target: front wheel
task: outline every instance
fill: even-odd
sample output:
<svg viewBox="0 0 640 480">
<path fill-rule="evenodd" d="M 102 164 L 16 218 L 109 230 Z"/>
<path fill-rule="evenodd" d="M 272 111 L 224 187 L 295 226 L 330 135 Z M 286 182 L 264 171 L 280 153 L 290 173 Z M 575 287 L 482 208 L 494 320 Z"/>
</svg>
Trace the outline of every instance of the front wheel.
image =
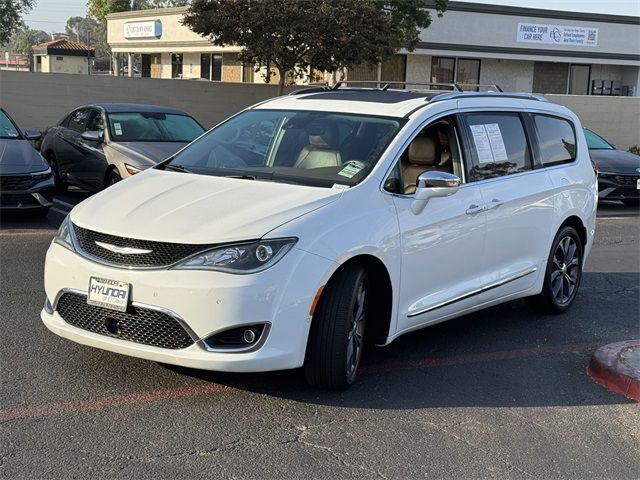
<svg viewBox="0 0 640 480">
<path fill-rule="evenodd" d="M 357 265 L 350 265 L 337 273 L 326 286 L 319 303 L 314 314 L 310 331 L 304 368 L 307 382 L 316 387 L 333 390 L 344 390 L 354 383 L 362 355 L 364 334 L 368 307 L 368 277 L 364 268 Z"/>
<path fill-rule="evenodd" d="M 107 176 L 105 184 L 105 188 L 106 188 L 117 183 L 122 180 L 122 178 L 119 173 L 117 169 L 116 170 L 115 168 L 111 170 Z"/>
<path fill-rule="evenodd" d="M 60 176 L 59 169 L 56 157 L 54 153 L 50 152 L 46 157 L 46 159 L 49 164 L 54 176 L 54 188 L 56 193 L 64 193 L 68 190 L 68 185 L 62 181 Z"/>
<path fill-rule="evenodd" d="M 541 294 L 528 298 L 530 304 L 536 309 L 545 313 L 562 313 L 569 309 L 574 300 L 578 290 L 581 278 L 583 261 L 583 244 L 574 227 L 566 226 L 559 231 L 555 238 L 548 258 L 543 287 Z"/>
</svg>

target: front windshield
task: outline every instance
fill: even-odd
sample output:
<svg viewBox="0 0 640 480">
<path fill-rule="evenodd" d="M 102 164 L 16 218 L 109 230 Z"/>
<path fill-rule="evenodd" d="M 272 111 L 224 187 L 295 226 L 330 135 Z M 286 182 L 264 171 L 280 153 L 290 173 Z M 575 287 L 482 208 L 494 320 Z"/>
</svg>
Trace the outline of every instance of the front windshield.
<svg viewBox="0 0 640 480">
<path fill-rule="evenodd" d="M 20 133 L 16 127 L 8 117 L 4 111 L 0 110 L 0 139 L 20 139 L 21 137 Z"/>
<path fill-rule="evenodd" d="M 205 131 L 192 117 L 185 115 L 155 112 L 130 112 L 126 113 L 108 113 L 111 138 L 117 142 L 191 142 Z"/>
<path fill-rule="evenodd" d="M 386 148 L 401 126 L 402 120 L 372 116 L 324 112 L 271 110 L 258 109 L 243 112 L 214 129 L 179 153 L 169 162 L 160 167 L 186 171 L 200 174 L 282 182 L 325 187 L 331 187 L 336 184 L 352 186 L 363 180 L 373 168 Z"/>
<path fill-rule="evenodd" d="M 593 132 L 584 128 L 585 138 L 587 142 L 588 149 L 614 149 L 611 145 L 599 136 Z"/>
</svg>

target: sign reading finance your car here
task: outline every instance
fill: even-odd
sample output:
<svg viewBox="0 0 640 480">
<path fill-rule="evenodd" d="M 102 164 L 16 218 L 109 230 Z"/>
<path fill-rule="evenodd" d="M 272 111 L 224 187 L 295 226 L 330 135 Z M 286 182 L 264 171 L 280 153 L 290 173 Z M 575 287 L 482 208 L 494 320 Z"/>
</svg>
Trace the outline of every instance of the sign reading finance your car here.
<svg viewBox="0 0 640 480">
<path fill-rule="evenodd" d="M 517 42 L 524 42 L 563 45 L 572 46 L 584 46 L 593 47 L 597 46 L 598 38 L 598 28 L 587 27 L 569 26 L 529 23 L 519 23 L 517 33 Z"/>
</svg>

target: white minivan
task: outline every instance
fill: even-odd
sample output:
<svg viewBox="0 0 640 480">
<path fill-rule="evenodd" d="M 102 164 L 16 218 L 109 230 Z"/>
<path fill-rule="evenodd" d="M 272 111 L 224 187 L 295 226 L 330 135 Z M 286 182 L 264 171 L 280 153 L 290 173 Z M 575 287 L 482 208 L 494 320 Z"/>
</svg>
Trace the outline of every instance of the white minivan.
<svg viewBox="0 0 640 480">
<path fill-rule="evenodd" d="M 528 94 L 349 88 L 314 88 L 258 104 L 226 120 L 164 162 L 91 197 L 75 207 L 62 224 L 47 253 L 45 273 L 46 302 L 40 317 L 52 332 L 79 343 L 163 363 L 228 372 L 256 372 L 303 367 L 309 383 L 322 388 L 343 389 L 354 383 L 365 341 L 386 346 L 402 334 L 516 298 L 527 297 L 542 311 L 559 313 L 568 309 L 576 297 L 584 263 L 594 240 L 597 182 L 579 119 L 568 109 Z"/>
</svg>

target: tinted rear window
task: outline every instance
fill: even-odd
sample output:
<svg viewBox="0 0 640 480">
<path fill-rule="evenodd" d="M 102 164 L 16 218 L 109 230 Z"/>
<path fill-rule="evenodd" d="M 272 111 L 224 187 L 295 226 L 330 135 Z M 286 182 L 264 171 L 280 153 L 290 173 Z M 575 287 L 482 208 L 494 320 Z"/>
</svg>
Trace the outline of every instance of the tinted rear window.
<svg viewBox="0 0 640 480">
<path fill-rule="evenodd" d="M 546 115 L 534 114 L 533 116 L 538 139 L 541 161 L 544 166 L 550 166 L 557 165 L 573 161 L 576 157 L 576 140 L 574 128 L 570 122 L 561 118 Z"/>
</svg>

